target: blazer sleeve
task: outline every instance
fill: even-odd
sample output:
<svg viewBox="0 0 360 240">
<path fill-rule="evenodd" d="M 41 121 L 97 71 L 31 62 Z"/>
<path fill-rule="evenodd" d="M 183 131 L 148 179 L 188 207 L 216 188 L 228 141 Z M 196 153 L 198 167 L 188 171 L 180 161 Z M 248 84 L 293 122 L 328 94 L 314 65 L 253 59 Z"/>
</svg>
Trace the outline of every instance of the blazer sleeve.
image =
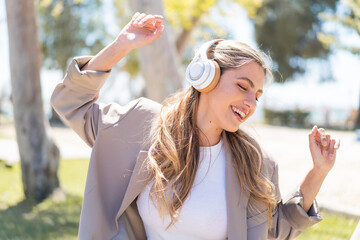
<svg viewBox="0 0 360 240">
<path fill-rule="evenodd" d="M 135 100 L 131 102 L 126 106 L 121 106 L 115 103 L 109 104 L 107 105 L 95 103 L 98 98 L 100 90 L 109 76 L 111 72 L 89 71 L 90 70 L 82 71 L 81 68 L 93 57 L 77 57 L 72 60 L 69 66 L 66 74 L 62 82 L 57 85 L 51 97 L 51 103 L 54 109 L 62 118 L 66 124 L 70 127 L 92 148 L 100 128 L 106 125 L 113 124 L 121 119 L 128 111 L 134 107 L 139 100 Z"/>
<path fill-rule="evenodd" d="M 274 163 L 274 170 L 272 176 L 272 181 L 275 187 L 275 195 L 278 202 L 272 218 L 272 223 L 269 227 L 268 235 L 268 239 L 292 239 L 299 235 L 303 230 L 309 227 L 322 220 L 316 200 L 314 202 L 307 213 L 303 208 L 303 197 L 299 187 L 290 195 L 286 199 L 282 199 L 280 193 L 279 189 L 278 172 L 278 166 L 276 162 L 272 162 Z"/>
</svg>

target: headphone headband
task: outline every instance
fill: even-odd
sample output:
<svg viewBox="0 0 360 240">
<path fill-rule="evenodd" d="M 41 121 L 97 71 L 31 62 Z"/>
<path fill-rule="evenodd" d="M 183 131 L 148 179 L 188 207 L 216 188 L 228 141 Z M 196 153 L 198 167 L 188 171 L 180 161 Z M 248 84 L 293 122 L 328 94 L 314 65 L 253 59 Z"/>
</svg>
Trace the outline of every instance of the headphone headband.
<svg viewBox="0 0 360 240">
<path fill-rule="evenodd" d="M 215 44 L 221 41 L 223 41 L 223 39 L 214 39 L 216 40 L 211 40 L 207 42 L 206 42 L 199 48 L 198 53 L 199 54 L 195 54 L 199 56 L 204 60 L 207 60 L 208 59 L 207 57 L 207 53 L 210 47 Z"/>
</svg>

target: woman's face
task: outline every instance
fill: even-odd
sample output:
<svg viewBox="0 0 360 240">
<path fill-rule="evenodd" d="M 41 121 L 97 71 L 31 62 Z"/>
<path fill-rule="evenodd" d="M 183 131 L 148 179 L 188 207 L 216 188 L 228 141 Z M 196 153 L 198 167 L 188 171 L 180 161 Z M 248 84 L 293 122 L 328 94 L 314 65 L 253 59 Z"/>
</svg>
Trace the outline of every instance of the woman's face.
<svg viewBox="0 0 360 240">
<path fill-rule="evenodd" d="M 200 98 L 200 102 L 203 102 L 202 106 L 206 106 L 207 109 L 201 109 L 204 110 L 200 112 L 206 112 L 206 119 L 212 122 L 212 126 L 218 129 L 223 129 L 227 131 L 234 132 L 238 130 L 240 124 L 250 117 L 256 109 L 257 101 L 261 96 L 265 78 L 264 70 L 258 63 L 252 62 L 235 69 L 230 69 L 223 72 L 219 82 L 213 90 L 207 93 L 201 93 Z"/>
</svg>

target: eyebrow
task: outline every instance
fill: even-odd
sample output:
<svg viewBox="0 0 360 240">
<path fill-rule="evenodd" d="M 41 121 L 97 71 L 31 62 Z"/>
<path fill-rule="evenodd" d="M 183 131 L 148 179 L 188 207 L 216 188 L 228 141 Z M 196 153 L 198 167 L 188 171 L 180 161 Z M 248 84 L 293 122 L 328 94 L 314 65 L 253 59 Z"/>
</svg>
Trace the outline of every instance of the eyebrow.
<svg viewBox="0 0 360 240">
<path fill-rule="evenodd" d="M 241 79 L 247 81 L 250 85 L 253 89 L 255 87 L 253 81 L 246 77 L 237 77 L 237 79 Z M 257 92 L 263 93 L 263 90 L 261 89 L 260 88 Z"/>
</svg>

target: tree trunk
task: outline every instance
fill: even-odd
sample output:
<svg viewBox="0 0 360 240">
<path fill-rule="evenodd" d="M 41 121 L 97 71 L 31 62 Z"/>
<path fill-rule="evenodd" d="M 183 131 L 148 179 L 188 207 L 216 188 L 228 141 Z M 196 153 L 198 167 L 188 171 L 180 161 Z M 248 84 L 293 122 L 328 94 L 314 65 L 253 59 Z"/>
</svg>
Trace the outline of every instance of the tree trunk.
<svg viewBox="0 0 360 240">
<path fill-rule="evenodd" d="M 38 201 L 45 199 L 59 184 L 57 173 L 59 158 L 59 151 L 53 141 L 47 135 L 48 123 L 44 116 L 41 94 L 40 75 L 40 48 L 38 40 L 36 19 L 34 1 L 30 0 L 6 0 L 7 19 L 8 25 L 11 77 L 13 104 L 15 125 L 21 163 L 22 175 L 22 179 L 25 196 L 34 198 Z"/>
<path fill-rule="evenodd" d="M 169 25 L 164 20 L 165 29 L 161 37 L 154 42 L 138 49 L 141 72 L 145 80 L 146 86 L 145 92 L 147 97 L 156 101 L 161 102 L 170 94 L 182 87 L 182 83 L 180 75 L 178 71 L 179 66 L 179 56 L 177 52 L 174 39 Z M 162 0 L 132 0 L 132 9 L 136 12 L 142 12 L 150 14 L 157 14 L 164 15 L 163 11 Z"/>
<path fill-rule="evenodd" d="M 181 56 L 183 53 L 187 44 L 188 43 L 191 36 L 192 31 L 194 28 L 198 23 L 200 19 L 200 16 L 196 17 L 194 17 L 192 21 L 192 27 L 188 29 L 183 29 L 182 31 L 176 40 L 176 47 L 179 55 Z"/>
<path fill-rule="evenodd" d="M 52 106 L 51 107 L 51 119 L 50 117 L 49 121 L 52 127 L 53 126 L 57 126 L 62 125 L 60 126 L 65 126 L 63 122 L 57 112 L 56 112 Z M 62 73 L 61 76 L 65 76 L 66 70 L 67 69 L 62 69 Z"/>
<path fill-rule="evenodd" d="M 64 125 L 63 122 L 62 122 L 60 117 L 57 113 L 53 108 L 52 106 L 51 109 L 52 112 L 50 120 L 49 120 L 51 125 L 53 126 L 56 125 L 54 126 L 58 125 L 56 126 L 60 125 Z"/>
</svg>

